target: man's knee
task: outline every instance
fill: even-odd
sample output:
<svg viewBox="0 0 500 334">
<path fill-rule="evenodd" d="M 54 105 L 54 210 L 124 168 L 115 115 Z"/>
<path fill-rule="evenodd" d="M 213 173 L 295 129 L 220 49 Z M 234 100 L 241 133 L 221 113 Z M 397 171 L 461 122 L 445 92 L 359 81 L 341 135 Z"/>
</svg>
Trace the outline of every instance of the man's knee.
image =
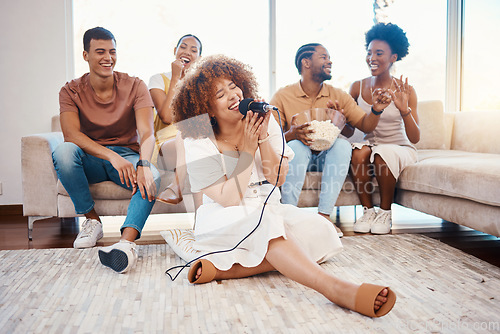
<svg viewBox="0 0 500 334">
<path fill-rule="evenodd" d="M 300 141 L 298 140 L 293 140 L 287 143 L 290 148 L 291 148 L 295 155 L 295 156 L 289 163 L 291 168 L 293 168 L 293 166 L 291 165 L 303 164 L 307 167 L 312 156 L 312 154 L 311 149 Z"/>
<path fill-rule="evenodd" d="M 81 157 L 81 153 L 83 152 L 80 147 L 73 143 L 69 142 L 64 142 L 59 144 L 56 148 L 52 154 L 54 164 L 62 167 L 67 166 L 72 164 Z"/>
<path fill-rule="evenodd" d="M 352 153 L 352 147 L 350 143 L 346 140 L 342 138 L 337 138 L 337 139 L 331 149 L 335 151 L 335 153 L 344 157 L 348 157 L 350 160 Z"/>
<path fill-rule="evenodd" d="M 331 177 L 336 175 L 341 176 L 345 176 L 348 171 L 351 159 L 352 149 L 350 143 L 344 139 L 338 138 L 335 143 L 330 149 L 327 153 L 322 171 Z"/>
<path fill-rule="evenodd" d="M 310 154 L 311 152 L 310 148 L 299 140 L 292 140 L 287 143 L 290 148 L 297 154 L 297 153 Z"/>
</svg>

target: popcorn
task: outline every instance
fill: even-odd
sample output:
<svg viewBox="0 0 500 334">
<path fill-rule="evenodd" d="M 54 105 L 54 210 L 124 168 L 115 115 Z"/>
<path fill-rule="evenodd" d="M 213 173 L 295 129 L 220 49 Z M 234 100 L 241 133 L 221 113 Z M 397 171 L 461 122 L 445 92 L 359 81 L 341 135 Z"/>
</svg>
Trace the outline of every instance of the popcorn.
<svg viewBox="0 0 500 334">
<path fill-rule="evenodd" d="M 309 128 L 314 130 L 315 132 L 308 135 L 309 138 L 314 139 L 314 142 L 311 143 L 310 148 L 317 151 L 323 151 L 329 149 L 333 144 L 337 138 L 341 131 L 338 127 L 331 122 L 331 120 L 322 121 L 312 120 L 310 124 Z"/>
</svg>

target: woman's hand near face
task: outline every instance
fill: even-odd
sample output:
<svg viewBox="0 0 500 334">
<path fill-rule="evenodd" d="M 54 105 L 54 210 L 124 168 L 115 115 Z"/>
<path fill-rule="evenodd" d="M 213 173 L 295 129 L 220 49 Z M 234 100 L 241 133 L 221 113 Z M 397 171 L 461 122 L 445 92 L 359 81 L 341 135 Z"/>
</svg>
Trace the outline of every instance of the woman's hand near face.
<svg viewBox="0 0 500 334">
<path fill-rule="evenodd" d="M 180 59 L 176 59 L 172 62 L 171 66 L 172 72 L 172 78 L 176 78 L 179 79 L 182 77 L 184 69 L 184 64 Z"/>
<path fill-rule="evenodd" d="M 258 141 L 262 128 L 263 118 L 259 117 L 258 113 L 255 113 L 251 111 L 248 111 L 246 117 L 243 119 L 244 125 L 243 144 L 242 151 L 252 154 L 253 157 L 258 147 Z M 266 133 L 267 131 L 267 125 L 266 127 Z"/>
<path fill-rule="evenodd" d="M 260 117 L 262 120 L 261 127 L 261 129 L 258 140 L 263 140 L 269 136 L 268 131 L 268 127 L 271 114 L 271 112 L 270 111 L 265 114 L 265 115 Z"/>
<path fill-rule="evenodd" d="M 265 139 L 268 135 L 268 128 L 271 112 L 269 111 L 264 115 L 260 115 L 257 113 L 256 113 L 258 117 L 262 120 L 262 124 L 258 139 L 261 140 Z M 265 102 L 264 99 L 255 99 L 256 102 Z"/>
</svg>

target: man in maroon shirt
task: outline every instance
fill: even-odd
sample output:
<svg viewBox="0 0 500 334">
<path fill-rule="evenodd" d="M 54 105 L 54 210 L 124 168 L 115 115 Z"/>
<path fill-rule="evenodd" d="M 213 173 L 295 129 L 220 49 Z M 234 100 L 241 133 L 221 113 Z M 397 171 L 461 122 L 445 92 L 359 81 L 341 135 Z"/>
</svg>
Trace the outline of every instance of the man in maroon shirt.
<svg viewBox="0 0 500 334">
<path fill-rule="evenodd" d="M 121 229 L 121 240 L 114 245 L 98 250 L 101 263 L 120 273 L 128 271 L 135 263 L 137 257 L 134 240 L 139 238 L 143 227 L 155 202 L 155 197 L 160 181 L 159 173 L 149 161 L 154 147 L 153 118 L 153 103 L 145 83 L 141 80 L 113 70 L 117 60 L 115 39 L 111 32 L 98 26 L 87 31 L 83 37 L 84 47 L 83 58 L 89 63 L 89 72 L 65 84 L 59 92 L 61 126 L 65 141 L 56 148 L 53 154 L 53 161 L 58 176 L 73 202 L 77 214 L 84 214 L 86 218 L 81 230 L 74 243 L 75 248 L 93 247 L 102 236 L 102 225 L 89 190 L 89 184 L 105 181 L 111 181 L 133 192 L 125 221 Z"/>
</svg>

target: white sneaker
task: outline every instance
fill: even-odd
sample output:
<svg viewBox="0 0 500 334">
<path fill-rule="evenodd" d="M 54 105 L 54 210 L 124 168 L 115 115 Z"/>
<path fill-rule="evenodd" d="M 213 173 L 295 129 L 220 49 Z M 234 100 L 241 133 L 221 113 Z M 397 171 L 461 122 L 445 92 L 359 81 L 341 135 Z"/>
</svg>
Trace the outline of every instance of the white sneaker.
<svg viewBox="0 0 500 334">
<path fill-rule="evenodd" d="M 74 248 L 85 248 L 94 247 L 97 241 L 103 237 L 102 223 L 97 220 L 88 218 L 83 222 L 81 230 L 73 244 Z"/>
<path fill-rule="evenodd" d="M 353 228 L 354 232 L 362 233 L 366 233 L 370 232 L 372 224 L 377 216 L 377 213 L 373 207 L 371 208 L 363 207 L 363 214 L 360 218 L 355 221 Z"/>
<path fill-rule="evenodd" d="M 376 218 L 373 223 L 371 227 L 371 233 L 376 234 L 386 234 L 390 233 L 392 225 L 392 214 L 391 210 L 380 210 L 378 213 Z"/>
<path fill-rule="evenodd" d="M 124 273 L 131 269 L 135 264 L 138 256 L 135 248 L 136 244 L 132 242 L 125 240 L 120 240 L 119 242 L 114 244 L 110 246 L 101 248 L 98 252 L 99 258 L 102 264 L 110 268 L 119 273 Z"/>
</svg>

